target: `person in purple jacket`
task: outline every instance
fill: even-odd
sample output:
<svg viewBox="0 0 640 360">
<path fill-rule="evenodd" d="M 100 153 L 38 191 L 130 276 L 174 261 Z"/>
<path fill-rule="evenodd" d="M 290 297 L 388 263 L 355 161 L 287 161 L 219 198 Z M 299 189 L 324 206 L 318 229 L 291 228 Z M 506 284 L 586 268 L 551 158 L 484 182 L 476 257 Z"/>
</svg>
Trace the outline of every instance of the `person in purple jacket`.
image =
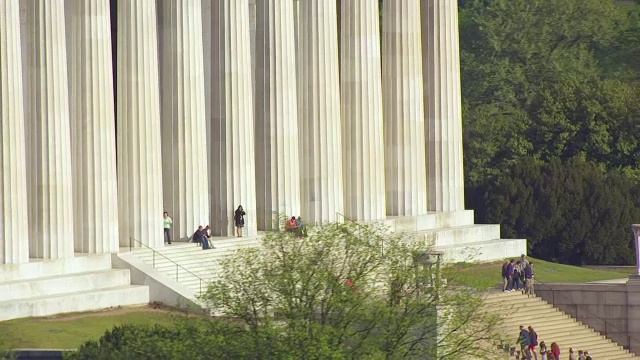
<svg viewBox="0 0 640 360">
<path fill-rule="evenodd" d="M 504 292 L 509 292 L 513 290 L 513 279 L 514 265 L 514 261 L 512 258 L 503 270 L 503 278 L 506 274 L 507 279 L 506 280 L 507 283 Z"/>
</svg>

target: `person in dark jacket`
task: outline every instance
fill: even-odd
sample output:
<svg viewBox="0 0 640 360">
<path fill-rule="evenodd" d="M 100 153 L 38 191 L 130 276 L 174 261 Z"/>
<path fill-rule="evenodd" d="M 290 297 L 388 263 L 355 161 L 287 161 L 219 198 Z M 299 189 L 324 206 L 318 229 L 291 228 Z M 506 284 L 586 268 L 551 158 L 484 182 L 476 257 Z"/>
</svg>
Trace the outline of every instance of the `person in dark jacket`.
<svg viewBox="0 0 640 360">
<path fill-rule="evenodd" d="M 519 336 L 517 342 L 520 345 L 521 351 L 524 357 L 524 359 L 531 360 L 531 354 L 529 349 L 530 343 L 530 336 L 528 331 L 526 327 L 522 325 L 520 327 L 520 331 Z"/>
<path fill-rule="evenodd" d="M 520 275 L 521 277 L 520 270 L 520 263 L 519 261 L 514 265 L 512 278 L 513 282 L 513 290 L 520 290 L 521 286 L 520 285 Z"/>
<path fill-rule="evenodd" d="M 538 338 L 537 334 L 531 326 L 528 327 L 529 341 L 529 352 L 533 354 L 535 359 L 536 360 L 537 360 L 537 353 L 535 352 L 536 348 L 538 345 Z"/>
<path fill-rule="evenodd" d="M 515 268 L 515 266 L 513 262 L 513 259 L 509 260 L 509 265 L 507 265 L 507 273 L 509 276 L 509 282 L 507 285 L 507 290 L 512 291 L 513 291 L 513 271 Z"/>
<path fill-rule="evenodd" d="M 203 231 L 203 227 L 199 226 L 197 230 L 194 233 L 192 237 L 192 241 L 196 243 L 198 243 L 202 245 L 203 249 L 208 249 L 208 242 L 204 236 Z"/>
<path fill-rule="evenodd" d="M 244 226 L 245 221 L 244 220 L 244 215 L 246 215 L 246 212 L 244 211 L 242 206 L 240 204 L 236 210 L 234 214 L 234 220 L 238 237 L 242 237 L 242 229 Z"/>
<path fill-rule="evenodd" d="M 534 276 L 532 267 L 532 263 L 528 263 L 524 269 L 525 287 L 525 294 L 530 295 L 534 295 L 533 286 L 533 278 Z"/>
</svg>

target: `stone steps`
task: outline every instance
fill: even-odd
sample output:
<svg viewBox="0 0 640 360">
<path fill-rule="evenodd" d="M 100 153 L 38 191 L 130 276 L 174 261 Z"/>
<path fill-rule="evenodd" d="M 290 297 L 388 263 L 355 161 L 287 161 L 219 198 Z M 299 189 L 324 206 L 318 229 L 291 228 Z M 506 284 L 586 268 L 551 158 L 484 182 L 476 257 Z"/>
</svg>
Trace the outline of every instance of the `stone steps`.
<svg viewBox="0 0 640 360">
<path fill-rule="evenodd" d="M 215 249 L 203 250 L 200 245 L 192 243 L 176 243 L 157 250 L 155 257 L 150 249 L 136 249 L 129 253 L 150 265 L 160 272 L 175 280 L 177 270 L 178 276 L 177 282 L 198 294 L 205 289 L 209 282 L 218 279 L 217 273 L 220 268 L 220 261 L 234 254 L 240 249 L 259 247 L 262 239 L 256 237 L 213 238 L 211 242 Z M 189 271 L 184 271 L 183 268 Z"/>
<path fill-rule="evenodd" d="M 504 317 L 501 324 L 505 331 L 504 335 L 509 341 L 509 345 L 519 349 L 515 342 L 519 332 L 519 325 L 532 326 L 538 335 L 538 341 L 544 341 L 549 348 L 552 342 L 556 342 L 560 347 L 563 358 L 568 358 L 569 349 L 573 348 L 576 354 L 580 350 L 586 350 L 595 359 L 640 359 L 640 358 L 629 352 L 621 346 L 537 297 L 529 297 L 519 292 L 512 292 L 508 293 L 495 293 L 485 296 L 485 308 Z"/>
<path fill-rule="evenodd" d="M 138 305 L 145 305 L 149 303 L 149 286 L 130 286 L 130 270 L 111 269 L 111 254 L 77 254 L 72 258 L 53 260 L 44 260 L 32 259 L 32 262 L 16 265 L 0 266 L 0 321 L 26 317 L 50 316 L 55 314 L 98 310 L 114 307 Z"/>
</svg>

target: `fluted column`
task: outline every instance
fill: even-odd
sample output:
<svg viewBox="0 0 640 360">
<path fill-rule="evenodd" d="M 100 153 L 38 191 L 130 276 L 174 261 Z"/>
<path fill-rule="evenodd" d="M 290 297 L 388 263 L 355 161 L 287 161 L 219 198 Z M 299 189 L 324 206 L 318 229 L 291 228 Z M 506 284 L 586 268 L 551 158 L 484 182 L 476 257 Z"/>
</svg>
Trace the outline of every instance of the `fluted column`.
<svg viewBox="0 0 640 360">
<path fill-rule="evenodd" d="M 382 72 L 385 143 L 385 164 L 387 215 L 402 216 L 413 216 L 426 214 L 427 208 L 425 153 L 424 116 L 422 77 L 420 10 L 420 0 L 383 1 L 383 63 Z"/>
<path fill-rule="evenodd" d="M 300 143 L 300 150 L 296 160 L 301 162 L 301 185 L 302 215 L 311 223 L 320 223 L 342 221 L 343 205 L 343 192 L 340 105 L 337 30 L 337 14 L 335 1 L 299 1 L 299 39 L 298 108 Z"/>
<path fill-rule="evenodd" d="M 256 41 L 257 51 L 255 115 L 256 147 L 257 203 L 258 228 L 266 230 L 277 229 L 280 224 L 278 215 L 295 216 L 300 215 L 300 183 L 298 154 L 298 126 L 296 88 L 293 1 L 263 0 L 257 2 L 257 24 Z"/>
<path fill-rule="evenodd" d="M 422 0 L 422 30 L 425 124 L 427 147 L 428 211 L 451 211 L 464 210 L 464 190 L 461 103 L 459 45 L 458 14 L 457 0 Z"/>
<path fill-rule="evenodd" d="M 211 222 L 214 234 L 226 236 L 234 234 L 233 213 L 238 206 L 242 205 L 246 213 L 244 235 L 256 235 L 256 200 L 253 103 L 252 99 L 248 1 L 220 0 L 212 3 L 212 115 L 211 134 L 213 142 L 210 171 L 211 195 Z"/>
<path fill-rule="evenodd" d="M 381 81 L 381 55 L 380 48 L 378 0 L 350 0 L 341 2 L 341 31 L 340 66 L 342 137 L 343 147 L 344 197 L 345 215 L 356 220 L 384 220 L 386 213 L 384 167 L 384 148 Z"/>
<path fill-rule="evenodd" d="M 70 132 L 70 117 L 68 97 L 67 60 L 64 8 L 64 0 L 34 0 L 27 3 L 27 21 L 28 37 L 33 46 L 29 61 L 30 87 L 31 93 L 29 106 L 31 110 L 27 128 L 27 176 L 29 180 L 29 225 L 30 257 L 49 259 L 73 257 L 74 245 L 72 190 L 72 174 Z"/>
<path fill-rule="evenodd" d="M 120 245 L 129 245 L 129 237 L 134 238 L 152 247 L 161 247 L 164 242 L 163 225 L 162 170 L 159 91 L 156 15 L 156 0 L 118 0 L 117 5 L 118 24 L 117 29 L 117 140 L 118 186 Z"/>
<path fill-rule="evenodd" d="M 0 264 L 15 264 L 28 262 L 29 257 L 26 170 L 23 95 L 19 8 L 18 0 L 0 0 L 0 180 Z"/>
<path fill-rule="evenodd" d="M 117 252 L 119 248 L 115 133 L 114 93 L 113 84 L 110 14 L 109 0 L 73 0 L 70 4 L 72 8 L 72 25 L 70 30 L 72 34 L 71 85 L 71 105 L 72 156 L 74 172 L 75 251 L 89 253 Z"/>
<path fill-rule="evenodd" d="M 173 215 L 173 236 L 177 239 L 190 237 L 199 225 L 209 225 L 209 193 L 207 152 L 212 146 L 206 132 L 202 24 L 200 0 L 163 0 L 158 3 L 160 20 L 161 86 L 162 146 L 164 201 L 164 207 Z"/>
</svg>

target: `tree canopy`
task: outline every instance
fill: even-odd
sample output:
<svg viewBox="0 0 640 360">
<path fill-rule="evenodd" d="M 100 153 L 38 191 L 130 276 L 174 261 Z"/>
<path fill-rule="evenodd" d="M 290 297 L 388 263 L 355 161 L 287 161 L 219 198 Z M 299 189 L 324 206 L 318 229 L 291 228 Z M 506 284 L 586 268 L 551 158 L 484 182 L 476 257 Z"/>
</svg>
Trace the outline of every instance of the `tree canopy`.
<svg viewBox="0 0 640 360">
<path fill-rule="evenodd" d="M 485 346 L 499 339 L 496 317 L 483 311 L 480 298 L 466 289 L 451 289 L 441 286 L 427 248 L 377 226 L 347 223 L 326 225 L 311 231 L 309 237 L 302 239 L 283 233 L 274 233 L 267 236 L 261 249 L 245 250 L 224 262 L 220 280 L 211 286 L 205 298 L 211 307 L 223 315 L 241 319 L 255 336 L 255 343 L 263 341 L 263 332 L 278 333 L 279 344 L 271 342 L 260 344 L 263 354 L 278 354 L 278 358 L 333 359 L 345 358 L 398 359 L 449 359 L 472 355 L 482 359 L 488 352 Z"/>
<path fill-rule="evenodd" d="M 573 170 L 586 172 L 572 179 L 583 179 L 599 168 L 601 181 L 590 183 L 594 190 L 584 194 L 585 199 L 576 199 L 576 205 L 557 209 L 564 217 L 577 219 L 580 228 L 589 228 L 593 222 L 603 226 L 591 234 L 592 241 L 604 244 L 602 250 L 628 249 L 631 238 L 627 222 L 634 220 L 628 217 L 601 223 L 581 207 L 598 200 L 588 198 L 599 192 L 606 193 L 602 186 L 624 186 L 626 193 L 633 193 L 638 186 L 640 163 L 640 88 L 640 7 L 630 2 L 616 2 L 612 0 L 464 0 L 460 5 L 461 51 L 465 164 L 465 181 L 467 188 L 467 206 L 476 209 L 480 221 L 504 223 L 507 236 L 528 237 L 530 250 L 546 259 L 569 259 L 561 251 L 574 251 L 572 232 L 560 227 L 551 227 L 546 234 L 533 234 L 517 217 L 518 210 L 510 211 L 506 208 L 492 209 L 488 204 L 497 204 L 515 194 L 505 191 L 531 179 L 518 179 L 523 169 L 534 166 L 549 168 L 571 166 Z M 601 257 L 572 253 L 571 263 L 606 263 L 610 261 L 629 263 L 633 258 L 623 256 Z M 539 185 L 568 193 L 582 184 L 546 176 Z M 598 204 L 615 212 L 615 208 L 629 206 L 625 201 Z M 541 224 L 548 220 L 535 213 L 527 213 L 528 221 Z M 536 207 L 544 206 L 540 198 L 527 199 Z M 577 157 L 593 167 L 570 163 Z M 551 244 L 565 244 L 560 247 L 551 251 Z M 556 241 L 544 243 L 540 236 Z M 632 201 L 632 207 L 638 208 L 639 204 Z M 622 183 L 621 176 L 631 180 Z M 582 248 L 593 247 L 582 242 Z"/>
</svg>

